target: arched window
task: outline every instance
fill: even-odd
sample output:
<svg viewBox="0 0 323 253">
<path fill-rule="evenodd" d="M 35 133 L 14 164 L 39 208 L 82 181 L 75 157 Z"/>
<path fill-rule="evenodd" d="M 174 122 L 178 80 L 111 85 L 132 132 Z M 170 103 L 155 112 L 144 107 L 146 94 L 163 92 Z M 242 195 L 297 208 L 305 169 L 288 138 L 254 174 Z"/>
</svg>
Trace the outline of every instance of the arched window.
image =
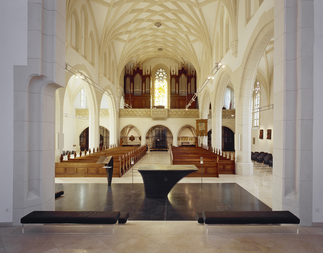
<svg viewBox="0 0 323 253">
<path fill-rule="evenodd" d="M 165 106 L 165 109 L 167 106 L 167 75 L 166 71 L 162 69 L 158 69 L 155 74 L 155 106 L 161 105 Z"/>
<path fill-rule="evenodd" d="M 71 19 L 70 31 L 71 31 L 70 39 L 70 43 L 73 48 L 77 50 L 78 50 L 79 36 L 79 20 L 76 12 L 73 12 Z"/>
<path fill-rule="evenodd" d="M 223 108 L 231 110 L 235 109 L 235 98 L 233 89 L 229 86 L 228 86 L 225 91 L 224 98 Z"/>
<path fill-rule="evenodd" d="M 78 93 L 75 99 L 74 104 L 75 108 L 82 109 L 88 108 L 87 106 L 87 102 L 86 93 L 84 89 L 82 88 Z"/>
<path fill-rule="evenodd" d="M 260 99 L 260 86 L 259 81 L 256 81 L 255 86 L 254 84 L 253 101 L 253 127 L 259 127 L 259 117 Z"/>
</svg>

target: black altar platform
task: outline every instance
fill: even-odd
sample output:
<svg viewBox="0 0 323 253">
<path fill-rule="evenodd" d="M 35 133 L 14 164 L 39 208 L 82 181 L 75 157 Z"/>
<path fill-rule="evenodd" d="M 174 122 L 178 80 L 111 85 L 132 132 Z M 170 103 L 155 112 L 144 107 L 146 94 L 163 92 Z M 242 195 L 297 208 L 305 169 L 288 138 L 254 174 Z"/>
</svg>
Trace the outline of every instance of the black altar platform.
<svg viewBox="0 0 323 253">
<path fill-rule="evenodd" d="M 113 184 L 109 187 L 105 184 L 56 184 L 56 191 L 64 190 L 64 197 L 60 198 L 55 201 L 55 207 L 57 211 L 70 211 L 74 210 L 95 211 L 113 211 L 130 212 L 129 220 L 196 220 L 196 213 L 203 211 L 214 211 L 218 210 L 243 211 L 249 210 L 256 211 L 269 211 L 272 209 L 244 189 L 235 183 L 216 183 L 210 184 L 204 183 L 201 189 L 201 184 L 195 183 L 180 183 L 176 184 L 169 194 L 167 199 L 155 199 L 145 198 L 144 188 L 144 184 L 134 184 L 132 189 L 132 184 Z"/>
</svg>

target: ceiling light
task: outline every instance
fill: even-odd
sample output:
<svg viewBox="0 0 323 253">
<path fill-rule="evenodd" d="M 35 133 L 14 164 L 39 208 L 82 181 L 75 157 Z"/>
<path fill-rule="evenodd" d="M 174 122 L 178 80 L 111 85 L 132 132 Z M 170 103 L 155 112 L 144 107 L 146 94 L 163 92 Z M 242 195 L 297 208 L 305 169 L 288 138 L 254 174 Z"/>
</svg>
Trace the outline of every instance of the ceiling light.
<svg viewBox="0 0 323 253">
<path fill-rule="evenodd" d="M 155 22 L 154 26 L 155 25 L 158 29 L 161 25 L 161 22 Z"/>
</svg>

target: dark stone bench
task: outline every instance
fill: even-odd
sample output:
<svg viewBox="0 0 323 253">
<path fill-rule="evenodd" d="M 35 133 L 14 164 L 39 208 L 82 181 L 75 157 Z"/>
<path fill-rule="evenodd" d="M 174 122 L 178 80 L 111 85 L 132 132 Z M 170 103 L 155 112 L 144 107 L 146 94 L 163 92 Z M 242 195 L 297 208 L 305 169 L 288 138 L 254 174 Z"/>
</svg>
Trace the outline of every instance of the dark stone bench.
<svg viewBox="0 0 323 253">
<path fill-rule="evenodd" d="M 119 224 L 125 224 L 127 221 L 129 217 L 129 213 L 127 212 L 121 212 L 119 218 L 119 222 L 118 220 Z"/>
<path fill-rule="evenodd" d="M 197 213 L 197 218 L 199 223 L 204 223 L 208 225 L 215 224 L 297 224 L 297 233 L 299 233 L 299 227 L 300 219 L 289 211 L 218 211 L 220 212 L 214 211 L 204 211 L 202 213 L 203 221 L 201 217 L 201 213 Z"/>
<path fill-rule="evenodd" d="M 34 211 L 21 218 L 21 223 L 23 227 L 22 231 L 24 234 L 24 224 L 56 224 L 64 223 L 87 224 L 113 224 L 113 225 L 117 223 L 120 216 L 120 211 Z M 130 214 L 126 213 L 122 213 L 122 218 L 121 223 L 125 223 Z"/>
<path fill-rule="evenodd" d="M 55 199 L 59 198 L 60 197 L 64 194 L 64 191 L 59 191 L 55 193 Z"/>
</svg>

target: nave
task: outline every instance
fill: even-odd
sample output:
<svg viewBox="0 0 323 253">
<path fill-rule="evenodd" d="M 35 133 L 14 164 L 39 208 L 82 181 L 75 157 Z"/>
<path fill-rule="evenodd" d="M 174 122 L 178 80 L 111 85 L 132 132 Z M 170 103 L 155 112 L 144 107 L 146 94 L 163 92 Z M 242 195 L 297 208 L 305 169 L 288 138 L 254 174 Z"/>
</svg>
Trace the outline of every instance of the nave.
<svg viewBox="0 0 323 253">
<path fill-rule="evenodd" d="M 147 153 L 140 161 L 121 178 L 113 178 L 111 187 L 107 187 L 107 178 L 78 178 L 76 179 L 56 178 L 56 191 L 64 191 L 64 197 L 55 201 L 57 211 L 87 210 L 100 211 L 113 211 L 130 212 L 129 220 L 196 220 L 196 212 L 222 210 L 235 211 L 267 211 L 272 209 L 269 206 L 263 203 L 257 196 L 261 195 L 269 204 L 270 200 L 265 198 L 266 194 L 270 193 L 272 189 L 266 187 L 266 185 L 270 186 L 271 171 L 260 171 L 248 179 L 242 177 L 239 181 L 237 175 L 222 175 L 218 178 L 210 177 L 185 177 L 177 184 L 173 188 L 166 199 L 157 199 L 145 198 L 144 187 L 141 175 L 137 170 L 142 166 L 148 166 L 154 164 L 170 164 L 170 152 L 155 151 Z M 254 181 L 254 196 L 237 183 L 246 180 L 251 180 L 252 177 Z"/>
<path fill-rule="evenodd" d="M 21 227 L 0 227 L 0 252 L 33 252 L 49 252 L 53 253 L 64 252 L 116 252 L 120 253 L 125 252 L 155 253 L 206 252 L 264 252 L 323 252 L 323 227 L 300 227 L 300 234 L 296 235 L 296 227 L 292 225 L 273 226 L 269 225 L 264 226 L 224 225 L 209 227 L 209 234 L 206 233 L 206 226 L 201 225 L 194 221 L 161 221 L 151 220 L 147 221 L 129 220 L 126 224 L 118 226 L 116 231 L 113 235 L 111 226 L 69 225 L 27 225 L 25 234 L 21 234 Z M 253 176 L 229 175 L 222 175 L 218 178 L 203 178 L 203 186 L 214 183 L 236 183 L 271 208 L 272 180 L 272 172 L 263 168 L 259 169 L 255 168 Z M 134 167 L 133 178 L 135 184 L 142 184 L 142 179 L 137 170 L 140 165 L 168 163 L 170 155 L 166 152 L 150 152 Z M 56 187 L 60 185 L 76 187 L 82 185 L 90 186 L 94 184 L 106 186 L 106 178 L 56 178 Z M 126 185 L 131 186 L 132 180 L 132 171 L 130 170 L 121 178 L 113 178 L 112 185 Z M 200 184 L 200 178 L 184 178 L 178 184 Z M 69 197 L 65 196 L 56 201 L 56 208 L 59 201 Z M 79 196 L 85 193 L 81 189 Z M 94 200 L 99 197 L 91 195 Z M 74 196 L 77 201 L 83 201 Z"/>
</svg>

